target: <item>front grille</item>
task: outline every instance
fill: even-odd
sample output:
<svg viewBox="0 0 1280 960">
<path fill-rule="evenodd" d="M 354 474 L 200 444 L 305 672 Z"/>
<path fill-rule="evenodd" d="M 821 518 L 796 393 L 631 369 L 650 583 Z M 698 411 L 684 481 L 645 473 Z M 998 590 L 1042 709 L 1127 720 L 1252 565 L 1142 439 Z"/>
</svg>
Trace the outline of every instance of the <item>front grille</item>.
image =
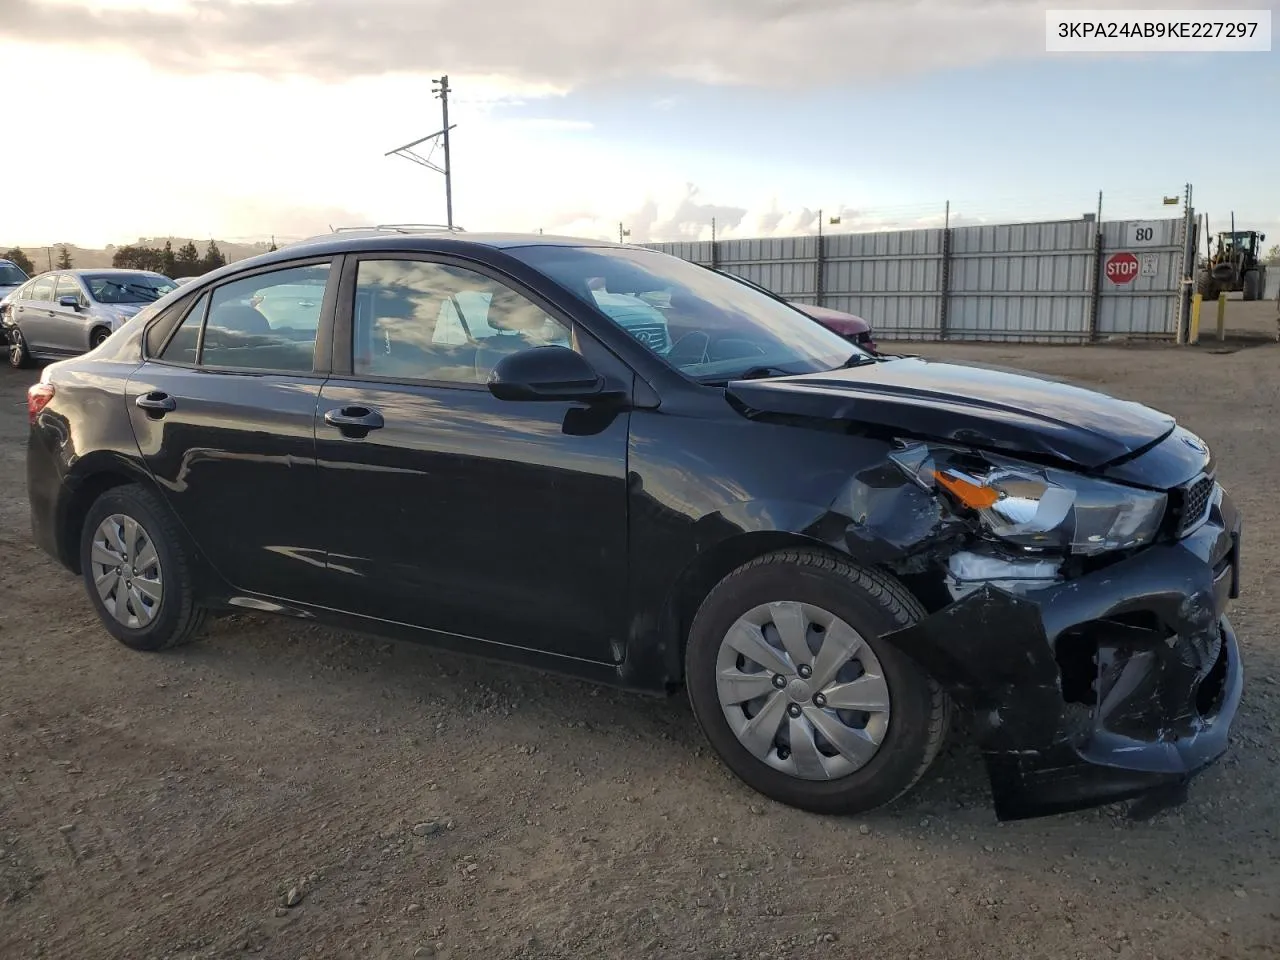
<svg viewBox="0 0 1280 960">
<path fill-rule="evenodd" d="M 1178 501 L 1177 536 L 1183 536 L 1202 523 L 1209 511 L 1215 483 L 1213 476 L 1203 476 L 1178 489 Z"/>
<path fill-rule="evenodd" d="M 625 329 L 638 340 L 659 353 L 668 346 L 668 335 L 666 327 L 661 324 L 628 324 Z"/>
</svg>

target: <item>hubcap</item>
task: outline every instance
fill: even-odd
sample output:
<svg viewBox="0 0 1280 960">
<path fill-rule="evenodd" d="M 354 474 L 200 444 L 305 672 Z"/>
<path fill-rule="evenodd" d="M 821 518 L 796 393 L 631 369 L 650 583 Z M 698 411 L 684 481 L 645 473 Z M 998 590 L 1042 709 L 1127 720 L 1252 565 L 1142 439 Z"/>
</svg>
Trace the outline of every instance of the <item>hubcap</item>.
<svg viewBox="0 0 1280 960">
<path fill-rule="evenodd" d="M 118 622 L 131 629 L 140 629 L 152 622 L 159 611 L 163 596 L 163 578 L 157 551 L 147 531 L 133 518 L 123 515 L 112 515 L 103 520 L 94 534 L 91 551 L 91 565 L 94 582 L 104 606 Z"/>
<path fill-rule="evenodd" d="M 841 619 L 821 607 L 789 600 L 759 605 L 738 618 L 722 641 L 717 662 L 717 687 L 723 714 L 740 742 L 758 759 L 789 775 L 808 780 L 835 780 L 857 771 L 873 758 L 887 733 L 890 715 L 890 697 L 879 661 L 859 633 Z"/>
</svg>

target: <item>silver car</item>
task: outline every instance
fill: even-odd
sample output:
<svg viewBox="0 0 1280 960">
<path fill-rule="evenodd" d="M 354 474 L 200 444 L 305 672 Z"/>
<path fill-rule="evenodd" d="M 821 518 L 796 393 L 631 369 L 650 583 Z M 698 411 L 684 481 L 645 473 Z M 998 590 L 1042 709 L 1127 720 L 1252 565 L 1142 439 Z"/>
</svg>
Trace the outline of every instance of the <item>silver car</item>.
<svg viewBox="0 0 1280 960">
<path fill-rule="evenodd" d="M 29 279 L 28 275 L 13 261 L 6 259 L 0 259 L 0 301 L 4 300 L 21 285 Z"/>
<path fill-rule="evenodd" d="M 45 272 L 31 279 L 5 299 L 0 324 L 8 341 L 10 364 L 15 367 L 27 366 L 33 359 L 57 359 L 81 354 L 98 346 L 115 330 L 143 308 L 176 288 L 174 281 L 160 274 L 147 271 L 104 268 Z"/>
</svg>

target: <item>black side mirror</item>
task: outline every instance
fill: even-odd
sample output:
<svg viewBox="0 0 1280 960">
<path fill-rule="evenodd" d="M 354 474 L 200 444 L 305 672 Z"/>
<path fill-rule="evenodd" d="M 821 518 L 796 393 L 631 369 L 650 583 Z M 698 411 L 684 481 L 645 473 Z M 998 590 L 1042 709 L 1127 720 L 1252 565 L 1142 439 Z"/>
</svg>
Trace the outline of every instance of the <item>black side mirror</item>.
<svg viewBox="0 0 1280 960">
<path fill-rule="evenodd" d="M 506 356 L 495 365 L 488 380 L 488 388 L 494 397 L 504 400 L 538 401 L 555 400 L 588 400 L 600 398 L 604 393 L 604 379 L 585 358 L 567 347 L 556 345 L 549 345 L 531 348 Z"/>
<path fill-rule="evenodd" d="M 79 301 L 77 297 L 73 296 L 63 296 L 58 299 L 58 304 L 63 307 L 75 309 L 79 309 Z"/>
</svg>

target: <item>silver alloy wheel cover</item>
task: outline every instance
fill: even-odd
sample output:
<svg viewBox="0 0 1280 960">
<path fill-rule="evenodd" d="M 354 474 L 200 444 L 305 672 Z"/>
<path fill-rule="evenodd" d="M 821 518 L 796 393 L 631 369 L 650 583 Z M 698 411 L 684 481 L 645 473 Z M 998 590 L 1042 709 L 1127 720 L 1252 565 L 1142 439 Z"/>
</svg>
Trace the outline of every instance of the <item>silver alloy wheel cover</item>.
<svg viewBox="0 0 1280 960">
<path fill-rule="evenodd" d="M 94 533 L 91 548 L 90 567 L 96 589 L 105 608 L 120 624 L 131 629 L 142 629 L 149 625 L 159 612 L 163 598 L 163 576 L 158 555 L 150 535 L 137 520 L 122 514 L 113 514 L 102 521 Z"/>
<path fill-rule="evenodd" d="M 10 347 L 10 363 L 15 366 L 21 363 L 25 350 L 25 343 L 20 330 L 15 327 L 10 334 L 11 338 Z"/>
<path fill-rule="evenodd" d="M 791 601 L 761 604 L 746 612 L 733 624 L 721 642 L 716 665 L 717 692 L 725 718 L 739 740 L 758 760 L 788 775 L 805 780 L 835 780 L 849 775 L 866 765 L 878 751 L 889 729 L 890 698 L 882 667 L 864 638 L 848 624 L 820 606 Z"/>
</svg>

